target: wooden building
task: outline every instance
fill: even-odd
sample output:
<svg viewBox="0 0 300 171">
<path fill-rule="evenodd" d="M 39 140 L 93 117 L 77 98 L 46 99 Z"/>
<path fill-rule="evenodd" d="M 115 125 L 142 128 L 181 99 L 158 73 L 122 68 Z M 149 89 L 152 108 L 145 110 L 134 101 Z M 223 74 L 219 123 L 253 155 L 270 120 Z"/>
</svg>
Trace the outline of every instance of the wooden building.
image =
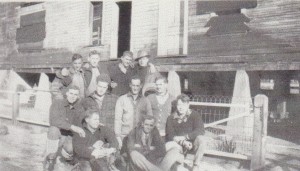
<svg viewBox="0 0 300 171">
<path fill-rule="evenodd" d="M 250 80 L 251 96 L 261 93 L 267 94 L 270 98 L 272 110 L 277 110 L 278 105 L 285 104 L 289 112 L 295 115 L 298 110 L 299 95 L 300 55 L 299 49 L 300 43 L 300 1 L 294 0 L 239 0 L 234 1 L 222 0 L 215 1 L 209 0 L 200 0 L 196 1 L 188 0 L 145 0 L 141 1 L 99 1 L 95 2 L 81 1 L 48 1 L 41 3 L 0 3 L 1 28 L 0 37 L 0 69 L 13 69 L 25 78 L 34 73 L 44 72 L 53 78 L 55 70 L 69 65 L 72 53 L 81 53 L 85 58 L 90 50 L 98 50 L 102 55 L 101 59 L 109 64 L 115 62 L 124 50 L 130 50 L 135 53 L 141 49 L 149 50 L 153 57 L 153 61 L 162 73 L 172 70 L 178 71 L 183 83 L 188 82 L 188 86 L 182 86 L 188 93 L 227 96 L 232 96 L 236 70 L 246 70 Z M 264 85 L 273 85 L 272 90 Z"/>
</svg>

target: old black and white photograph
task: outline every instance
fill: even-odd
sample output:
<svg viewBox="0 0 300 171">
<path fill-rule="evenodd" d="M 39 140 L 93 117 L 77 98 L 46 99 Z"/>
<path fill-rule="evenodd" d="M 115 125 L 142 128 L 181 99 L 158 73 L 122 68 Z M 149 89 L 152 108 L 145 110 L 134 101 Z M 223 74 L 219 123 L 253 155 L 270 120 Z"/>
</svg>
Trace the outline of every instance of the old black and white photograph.
<svg viewBox="0 0 300 171">
<path fill-rule="evenodd" d="M 0 0 L 0 171 L 300 171 L 300 76 L 300 0 L 44 0 Z"/>
</svg>

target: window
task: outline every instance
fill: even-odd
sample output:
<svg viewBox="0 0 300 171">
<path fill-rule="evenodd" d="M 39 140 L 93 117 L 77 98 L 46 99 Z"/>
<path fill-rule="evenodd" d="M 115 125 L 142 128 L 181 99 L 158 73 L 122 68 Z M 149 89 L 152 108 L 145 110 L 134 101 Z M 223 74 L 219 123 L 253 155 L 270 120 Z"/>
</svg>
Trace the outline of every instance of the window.
<svg viewBox="0 0 300 171">
<path fill-rule="evenodd" d="M 45 38 L 46 34 L 45 21 L 45 17 L 46 13 L 43 7 L 43 3 L 24 3 L 19 10 L 19 15 L 20 19 L 19 28 L 17 28 L 16 37 L 16 42 L 18 46 L 18 51 L 21 52 L 41 51 L 43 48 L 43 41 Z"/>
<path fill-rule="evenodd" d="M 100 45 L 101 43 L 101 39 L 102 21 L 102 4 L 103 6 L 102 2 L 91 2 L 92 4 L 92 45 Z"/>
</svg>

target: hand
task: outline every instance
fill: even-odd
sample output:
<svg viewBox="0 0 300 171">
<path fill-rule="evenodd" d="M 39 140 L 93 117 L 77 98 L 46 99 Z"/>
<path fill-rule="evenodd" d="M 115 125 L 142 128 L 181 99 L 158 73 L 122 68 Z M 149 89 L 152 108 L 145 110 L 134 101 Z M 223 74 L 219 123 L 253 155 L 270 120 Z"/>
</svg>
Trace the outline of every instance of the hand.
<svg viewBox="0 0 300 171">
<path fill-rule="evenodd" d="M 71 130 L 79 134 L 80 137 L 85 137 L 85 133 L 83 129 L 77 126 L 73 125 L 71 125 Z"/>
<path fill-rule="evenodd" d="M 112 81 L 110 85 L 112 88 L 118 87 L 117 86 L 118 84 L 117 83 Z"/>
<path fill-rule="evenodd" d="M 61 75 L 64 76 L 68 76 L 69 74 L 69 70 L 67 68 L 63 68 L 61 72 Z"/>
<path fill-rule="evenodd" d="M 99 140 L 97 141 L 93 144 L 93 146 L 94 148 L 99 149 L 103 148 L 103 143 L 104 145 L 103 141 Z"/>
<path fill-rule="evenodd" d="M 96 159 L 106 157 L 107 155 L 106 150 L 104 149 L 94 149 L 91 155 L 95 157 Z"/>
<path fill-rule="evenodd" d="M 143 170 L 147 170 L 147 168 L 145 164 L 140 160 L 145 160 L 145 157 L 143 155 L 136 151 L 132 151 L 130 154 L 130 156 L 132 160 L 133 163 L 138 167 Z"/>
<path fill-rule="evenodd" d="M 176 142 L 179 143 L 181 141 L 186 140 L 186 137 L 184 136 L 176 136 L 172 139 Z"/>
<path fill-rule="evenodd" d="M 150 73 L 154 73 L 158 71 L 157 70 L 155 66 L 153 65 L 155 64 L 149 63 L 148 64 L 150 67 Z"/>
<path fill-rule="evenodd" d="M 123 144 L 122 145 L 122 141 L 121 137 L 117 137 L 117 138 L 119 145 L 119 149 L 121 149 L 121 148 Z"/>
</svg>

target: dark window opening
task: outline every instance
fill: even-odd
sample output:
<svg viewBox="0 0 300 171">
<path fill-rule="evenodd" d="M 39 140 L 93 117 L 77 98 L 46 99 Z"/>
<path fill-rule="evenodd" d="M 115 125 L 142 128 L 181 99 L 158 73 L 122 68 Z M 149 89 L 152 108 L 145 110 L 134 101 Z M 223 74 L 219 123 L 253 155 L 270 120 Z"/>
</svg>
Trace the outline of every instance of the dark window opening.
<svg viewBox="0 0 300 171">
<path fill-rule="evenodd" d="M 36 12 L 25 15 L 20 16 L 20 28 L 17 28 L 16 37 L 16 42 L 18 45 L 18 51 L 21 52 L 26 52 L 41 51 L 43 48 L 43 41 L 46 35 L 46 30 L 45 26 L 46 26 L 45 22 L 45 18 L 46 12 L 44 11 L 38 11 L 40 12 Z"/>
<path fill-rule="evenodd" d="M 132 3 L 130 2 L 121 2 L 117 3 L 119 7 L 119 22 L 118 41 L 118 57 L 121 57 L 124 51 L 130 50 L 130 42 L 131 24 L 131 17 Z"/>
</svg>

